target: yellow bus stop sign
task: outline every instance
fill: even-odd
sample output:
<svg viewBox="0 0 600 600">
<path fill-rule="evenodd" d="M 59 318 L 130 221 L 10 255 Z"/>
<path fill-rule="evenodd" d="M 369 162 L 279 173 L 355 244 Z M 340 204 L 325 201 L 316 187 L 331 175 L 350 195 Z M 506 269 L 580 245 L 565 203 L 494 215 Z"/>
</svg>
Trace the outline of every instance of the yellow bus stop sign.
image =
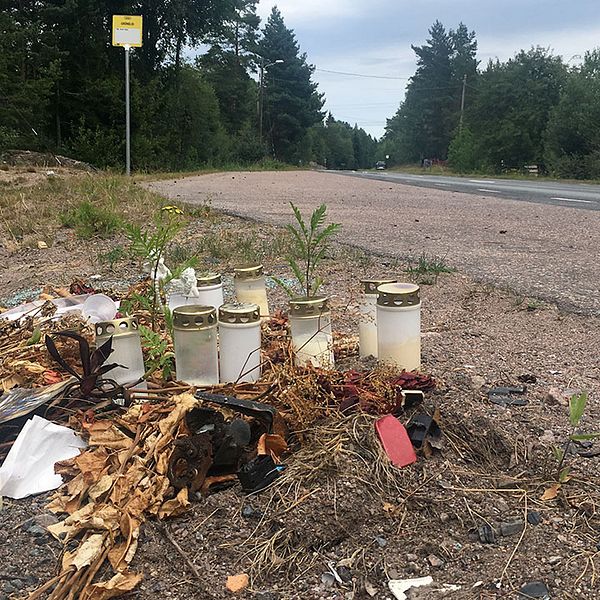
<svg viewBox="0 0 600 600">
<path fill-rule="evenodd" d="M 121 46 L 142 47 L 142 16 L 113 15 L 112 28 L 112 46 Z"/>
</svg>

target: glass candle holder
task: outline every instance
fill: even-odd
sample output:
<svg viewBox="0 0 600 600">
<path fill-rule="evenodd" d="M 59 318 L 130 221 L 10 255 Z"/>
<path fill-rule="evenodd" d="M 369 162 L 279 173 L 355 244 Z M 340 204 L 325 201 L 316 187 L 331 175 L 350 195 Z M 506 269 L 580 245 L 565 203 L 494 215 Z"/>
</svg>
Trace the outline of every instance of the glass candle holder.
<svg viewBox="0 0 600 600">
<path fill-rule="evenodd" d="M 198 296 L 195 303 L 200 305 L 211 306 L 217 309 L 224 304 L 224 300 L 222 279 L 220 274 L 209 274 L 197 278 L 197 288 Z"/>
<path fill-rule="evenodd" d="M 392 279 L 370 279 L 361 281 L 363 288 L 363 296 L 361 304 L 359 307 L 360 318 L 359 325 L 359 354 L 361 358 L 372 356 L 377 358 L 378 354 L 377 343 L 377 322 L 376 315 L 377 287 L 384 284 L 390 283 L 394 283 L 398 280 Z"/>
<path fill-rule="evenodd" d="M 411 370 L 418 369 L 421 363 L 420 298 L 420 289 L 418 285 L 407 283 L 382 284 L 377 288 L 378 292 L 376 309 L 378 348 L 378 357 L 380 361 L 389 363 L 400 369 Z"/>
<path fill-rule="evenodd" d="M 114 363 L 120 365 L 106 373 L 106 378 L 115 380 L 119 385 L 137 384 L 144 377 L 145 370 L 138 323 L 135 318 L 124 318 L 108 321 L 103 321 L 95 324 L 96 346 L 98 347 L 112 337 L 112 352 L 107 359 L 106 364 Z"/>
<path fill-rule="evenodd" d="M 292 299 L 289 304 L 290 316 L 290 325 L 296 366 L 304 366 L 309 363 L 317 367 L 333 368 L 334 364 L 333 341 L 331 322 L 331 317 L 327 297 L 315 297 L 311 298 L 300 298 Z"/>
<path fill-rule="evenodd" d="M 218 371 L 217 326 L 216 310 L 212 306 L 194 305 L 178 306 L 173 312 L 173 321 L 176 371 L 177 379 L 194 386 L 205 386 L 217 384 L 219 379 Z"/>
<path fill-rule="evenodd" d="M 259 306 L 255 304 L 242 304 L 232 303 L 221 306 L 218 313 L 219 329 L 219 357 L 220 381 L 224 383 L 231 382 L 256 382 L 261 376 L 261 332 Z"/>
<path fill-rule="evenodd" d="M 236 299 L 240 303 L 258 304 L 260 311 L 260 316 L 264 319 L 269 317 L 269 309 L 263 269 L 263 265 L 255 265 L 253 266 L 234 269 L 234 279 Z"/>
</svg>

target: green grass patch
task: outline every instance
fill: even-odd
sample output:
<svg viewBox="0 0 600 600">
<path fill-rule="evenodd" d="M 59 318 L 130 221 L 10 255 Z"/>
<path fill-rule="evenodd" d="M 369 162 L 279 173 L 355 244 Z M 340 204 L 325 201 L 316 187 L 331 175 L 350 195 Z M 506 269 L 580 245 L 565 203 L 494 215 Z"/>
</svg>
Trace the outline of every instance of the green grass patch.
<svg viewBox="0 0 600 600">
<path fill-rule="evenodd" d="M 436 284 L 441 273 L 451 273 L 457 270 L 446 263 L 445 257 L 441 257 L 424 253 L 414 259 L 409 259 L 406 270 L 415 280 L 419 285 L 431 285 Z"/>
</svg>

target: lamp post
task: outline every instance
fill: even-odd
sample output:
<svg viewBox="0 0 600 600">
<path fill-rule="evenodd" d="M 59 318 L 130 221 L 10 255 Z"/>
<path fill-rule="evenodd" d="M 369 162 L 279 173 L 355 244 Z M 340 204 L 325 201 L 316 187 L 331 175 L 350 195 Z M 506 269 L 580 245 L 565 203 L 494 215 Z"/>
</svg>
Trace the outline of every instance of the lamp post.
<svg viewBox="0 0 600 600">
<path fill-rule="evenodd" d="M 265 65 L 265 58 L 259 55 L 261 61 L 259 67 L 259 87 L 258 106 L 259 128 L 259 138 L 262 142 L 263 134 L 263 118 L 264 92 L 264 75 L 265 69 L 276 64 L 280 64 L 284 63 L 284 59 L 278 59 Z"/>
</svg>

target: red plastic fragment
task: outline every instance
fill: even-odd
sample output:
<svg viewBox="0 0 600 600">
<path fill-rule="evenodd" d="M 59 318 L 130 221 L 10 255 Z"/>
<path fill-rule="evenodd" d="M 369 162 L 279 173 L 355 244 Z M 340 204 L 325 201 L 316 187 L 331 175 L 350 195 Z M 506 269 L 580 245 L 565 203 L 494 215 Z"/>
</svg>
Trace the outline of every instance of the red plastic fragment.
<svg viewBox="0 0 600 600">
<path fill-rule="evenodd" d="M 376 421 L 375 426 L 380 440 L 387 455 L 394 466 L 400 467 L 404 467 L 413 463 L 417 460 L 416 454 L 407 432 L 405 428 L 395 416 L 388 415 Z"/>
</svg>

